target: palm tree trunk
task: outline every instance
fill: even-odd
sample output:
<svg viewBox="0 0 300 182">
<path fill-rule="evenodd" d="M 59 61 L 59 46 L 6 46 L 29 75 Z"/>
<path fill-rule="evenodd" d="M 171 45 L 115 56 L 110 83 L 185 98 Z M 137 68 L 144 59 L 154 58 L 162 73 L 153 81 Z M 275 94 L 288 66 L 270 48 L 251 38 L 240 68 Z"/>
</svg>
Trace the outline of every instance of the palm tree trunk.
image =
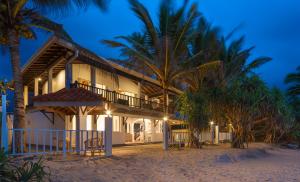
<svg viewBox="0 0 300 182">
<path fill-rule="evenodd" d="M 19 38 L 17 34 L 13 29 L 9 33 L 8 37 L 9 45 L 9 50 L 11 58 L 11 62 L 13 74 L 14 86 L 14 118 L 13 127 L 16 128 L 24 128 L 25 124 L 25 112 L 24 108 L 23 89 L 23 82 L 20 63 Z M 17 152 L 20 149 L 21 135 L 20 133 L 15 133 L 16 138 L 15 143 L 16 148 Z"/>
</svg>

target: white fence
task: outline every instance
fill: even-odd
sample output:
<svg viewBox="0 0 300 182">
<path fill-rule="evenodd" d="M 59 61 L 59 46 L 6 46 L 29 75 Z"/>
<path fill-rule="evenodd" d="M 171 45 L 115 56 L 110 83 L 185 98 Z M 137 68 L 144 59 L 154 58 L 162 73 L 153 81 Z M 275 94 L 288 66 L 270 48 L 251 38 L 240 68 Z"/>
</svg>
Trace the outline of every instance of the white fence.
<svg viewBox="0 0 300 182">
<path fill-rule="evenodd" d="M 186 131 L 173 131 L 170 136 L 169 141 L 170 144 L 177 144 L 188 143 L 189 141 L 190 136 L 190 132 Z M 210 143 L 215 141 L 215 135 L 208 131 L 204 132 L 201 132 L 199 136 L 199 141 L 204 142 L 208 142 Z M 219 137 L 218 141 L 220 142 L 231 141 L 231 133 L 227 132 L 220 132 L 218 136 Z"/>
<path fill-rule="evenodd" d="M 83 152 L 90 151 L 90 147 L 87 146 L 89 141 L 90 142 L 93 140 L 99 141 L 99 145 L 103 146 L 102 148 L 104 149 L 104 131 L 88 130 L 68 130 L 46 129 L 9 129 L 9 155 L 14 155 L 47 154 L 61 154 L 65 155 L 66 153 Z M 75 144 L 78 142 L 78 145 Z M 76 137 L 78 140 L 77 142 Z"/>
<path fill-rule="evenodd" d="M 231 141 L 232 137 L 232 134 L 228 132 L 220 132 L 219 135 L 219 140 L 222 142 Z"/>
</svg>

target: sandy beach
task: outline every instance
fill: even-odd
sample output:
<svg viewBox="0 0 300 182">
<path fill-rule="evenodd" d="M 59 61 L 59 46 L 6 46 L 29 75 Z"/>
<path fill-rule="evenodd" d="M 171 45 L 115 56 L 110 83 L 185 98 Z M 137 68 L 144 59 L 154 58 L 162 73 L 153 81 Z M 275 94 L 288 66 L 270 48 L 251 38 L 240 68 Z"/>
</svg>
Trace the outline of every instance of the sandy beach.
<svg viewBox="0 0 300 182">
<path fill-rule="evenodd" d="M 160 144 L 147 145 L 124 147 L 114 148 L 113 152 L 114 156 L 109 158 L 99 157 L 85 157 L 75 158 L 67 161 L 55 160 L 44 162 L 51 170 L 51 180 L 56 181 L 119 181 L 125 182 L 138 181 L 142 182 L 147 181 L 168 181 L 176 181 L 180 182 L 187 181 L 231 181 L 229 182 L 240 181 L 300 181 L 300 150 L 285 149 L 265 144 L 257 143 L 250 145 L 249 149 L 231 149 L 229 145 L 213 146 L 205 147 L 202 149 L 190 149 L 163 151 Z"/>
</svg>

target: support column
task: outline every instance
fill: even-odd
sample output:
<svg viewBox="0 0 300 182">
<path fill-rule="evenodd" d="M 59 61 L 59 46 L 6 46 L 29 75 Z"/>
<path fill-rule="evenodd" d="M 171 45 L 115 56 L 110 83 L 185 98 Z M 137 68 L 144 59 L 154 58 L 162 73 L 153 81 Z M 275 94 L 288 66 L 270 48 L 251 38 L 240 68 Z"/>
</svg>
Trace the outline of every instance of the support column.
<svg viewBox="0 0 300 182">
<path fill-rule="evenodd" d="M 105 156 L 109 157 L 110 156 L 112 155 L 112 117 L 105 117 L 105 133 L 104 140 L 105 152 Z"/>
<path fill-rule="evenodd" d="M 163 123 L 163 148 L 164 150 L 168 150 L 168 138 L 169 140 L 168 133 L 168 124 L 167 120 L 164 120 Z"/>
<path fill-rule="evenodd" d="M 25 85 L 23 91 L 24 102 L 24 106 L 25 108 L 28 104 L 28 87 L 29 86 Z"/>
<path fill-rule="evenodd" d="M 96 85 L 96 71 L 95 67 L 91 66 L 90 70 L 91 70 L 90 74 L 91 73 L 90 77 L 91 79 L 91 84 L 94 88 Z"/>
<path fill-rule="evenodd" d="M 155 120 L 151 120 L 151 142 L 156 142 L 154 141 L 155 133 Z"/>
<path fill-rule="evenodd" d="M 53 81 L 52 83 L 53 75 L 53 68 L 50 68 L 48 71 L 48 94 L 53 92 Z"/>
<path fill-rule="evenodd" d="M 87 139 L 86 123 L 87 119 L 87 115 L 83 113 L 82 112 L 80 108 L 79 107 L 76 117 L 76 150 L 77 154 L 80 154 L 80 147 L 81 145 L 83 149 L 84 147 L 84 143 Z M 82 140 L 83 143 L 81 143 L 81 138 Z M 82 133 L 82 136 L 79 135 Z M 80 131 L 83 130 L 83 132 Z"/>
<path fill-rule="evenodd" d="M 70 88 L 70 86 L 72 82 L 72 65 L 71 63 L 67 63 L 66 65 L 65 72 L 66 76 L 65 74 L 65 86 L 66 88 Z"/>
<path fill-rule="evenodd" d="M 2 95 L 2 120 L 1 137 L 1 148 L 4 148 L 4 151 L 7 152 L 8 152 L 8 131 L 7 122 L 6 105 L 6 95 Z"/>
<path fill-rule="evenodd" d="M 138 90 L 137 97 L 140 98 L 141 98 L 141 84 L 142 83 L 138 82 Z"/>
<path fill-rule="evenodd" d="M 39 78 L 35 78 L 34 81 L 34 96 L 38 96 L 39 94 Z"/>
<path fill-rule="evenodd" d="M 215 133 L 214 144 L 219 144 L 219 127 L 217 124 L 215 127 Z"/>
</svg>

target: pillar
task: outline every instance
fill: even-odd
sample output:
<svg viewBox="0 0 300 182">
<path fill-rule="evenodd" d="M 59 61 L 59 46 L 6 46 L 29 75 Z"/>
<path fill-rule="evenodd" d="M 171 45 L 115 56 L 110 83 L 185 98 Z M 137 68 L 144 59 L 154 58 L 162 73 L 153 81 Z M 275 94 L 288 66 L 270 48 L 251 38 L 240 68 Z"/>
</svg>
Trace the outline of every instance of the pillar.
<svg viewBox="0 0 300 182">
<path fill-rule="evenodd" d="M 168 137 L 169 139 L 168 134 L 168 123 L 166 119 L 164 122 L 163 120 L 163 148 L 164 150 L 168 150 Z"/>
<path fill-rule="evenodd" d="M 151 120 L 151 142 L 154 142 L 155 134 L 155 121 L 157 120 Z"/>
<path fill-rule="evenodd" d="M 24 106 L 25 108 L 28 104 L 28 86 L 26 85 L 25 84 L 23 92 L 24 102 Z"/>
<path fill-rule="evenodd" d="M 91 72 L 90 71 L 91 74 L 90 76 L 91 80 L 91 85 L 94 87 L 96 87 L 96 71 L 95 67 L 91 66 L 91 70 L 90 68 Z"/>
<path fill-rule="evenodd" d="M 214 144 L 219 144 L 219 127 L 217 124 L 215 127 L 215 131 L 214 134 L 215 132 Z"/>
<path fill-rule="evenodd" d="M 105 117 L 105 131 L 104 140 L 105 152 L 105 156 L 109 157 L 110 156 L 112 155 L 112 117 Z"/>
<path fill-rule="evenodd" d="M 4 148 L 4 151 L 7 152 L 8 152 L 8 130 L 7 123 L 6 106 L 6 95 L 2 95 L 2 123 L 1 127 L 2 125 L 1 132 L 1 148 Z"/>
<path fill-rule="evenodd" d="M 67 63 L 66 65 L 65 72 L 66 76 L 65 74 L 65 86 L 66 88 L 70 88 L 70 86 L 72 82 L 72 65 L 71 63 Z"/>
<path fill-rule="evenodd" d="M 138 90 L 137 97 L 140 98 L 141 98 L 141 84 L 142 83 L 138 82 Z"/>
<path fill-rule="evenodd" d="M 34 81 L 34 96 L 38 96 L 39 94 L 39 78 L 35 78 Z"/>
<path fill-rule="evenodd" d="M 82 112 L 80 108 L 79 108 L 77 112 L 76 119 L 76 150 L 77 154 L 81 153 L 80 152 L 80 147 L 81 145 L 83 149 L 85 147 L 84 144 L 84 142 L 87 140 L 86 134 L 87 135 L 86 127 L 87 119 L 87 115 L 83 113 Z M 80 137 L 81 131 L 81 130 L 83 130 L 82 134 L 84 135 Z M 82 137 L 82 141 L 83 143 L 81 143 L 81 139 Z"/>
<path fill-rule="evenodd" d="M 53 75 L 53 68 L 50 68 L 48 71 L 48 94 L 53 92 L 53 81 L 52 83 Z"/>
</svg>

